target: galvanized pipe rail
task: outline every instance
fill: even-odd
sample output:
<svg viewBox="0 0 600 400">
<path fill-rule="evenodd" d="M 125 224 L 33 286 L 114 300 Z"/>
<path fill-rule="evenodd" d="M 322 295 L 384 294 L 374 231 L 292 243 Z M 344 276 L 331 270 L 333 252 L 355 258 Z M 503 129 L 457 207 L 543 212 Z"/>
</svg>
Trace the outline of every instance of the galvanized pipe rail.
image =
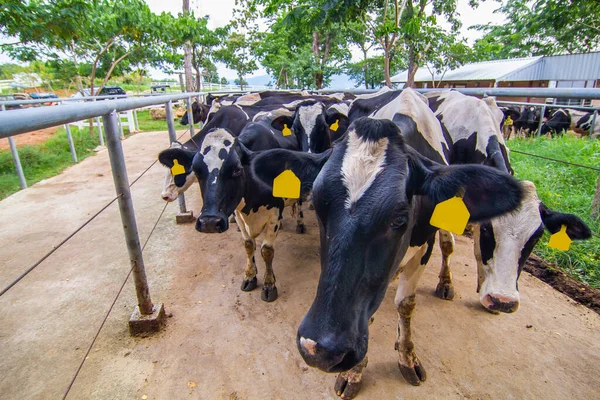
<svg viewBox="0 0 600 400">
<path fill-rule="evenodd" d="M 58 109 L 54 107 L 31 108 L 6 111 L 4 103 L 0 115 L 0 138 L 8 138 L 10 143 L 22 187 L 26 187 L 14 140 L 12 136 L 31 131 L 64 124 L 68 127 L 68 123 L 103 115 L 104 130 L 106 135 L 107 146 L 126 242 L 135 283 L 138 304 L 129 321 L 130 332 L 134 335 L 157 331 L 165 324 L 165 313 L 163 304 L 156 305 L 152 303 L 146 276 L 133 204 L 128 179 L 118 123 L 118 113 L 150 105 L 165 104 L 170 121 L 168 125 L 170 143 L 176 134 L 172 118 L 171 101 L 180 99 L 189 100 L 190 96 L 200 95 L 202 93 L 184 93 L 180 94 L 154 96 L 131 99 L 96 101 L 64 105 Z M 72 140 L 69 140 L 73 157 L 76 161 Z M 180 205 L 185 212 L 185 203 L 182 198 Z"/>
</svg>

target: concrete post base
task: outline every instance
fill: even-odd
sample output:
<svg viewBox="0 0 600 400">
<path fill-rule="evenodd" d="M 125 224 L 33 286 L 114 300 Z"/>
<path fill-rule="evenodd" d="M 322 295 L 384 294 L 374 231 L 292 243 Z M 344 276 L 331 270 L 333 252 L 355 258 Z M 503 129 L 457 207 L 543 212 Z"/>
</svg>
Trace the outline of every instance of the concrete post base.
<svg viewBox="0 0 600 400">
<path fill-rule="evenodd" d="M 141 314 L 138 306 L 136 306 L 129 320 L 129 331 L 132 336 L 147 336 L 153 333 L 160 331 L 165 324 L 166 320 L 164 305 L 163 303 L 154 304 L 154 310 L 152 314 L 148 315 L 143 315 Z"/>
<path fill-rule="evenodd" d="M 179 224 L 190 223 L 194 222 L 195 218 L 194 219 L 193 211 L 190 211 L 186 213 L 180 213 L 176 215 L 176 223 Z"/>
</svg>

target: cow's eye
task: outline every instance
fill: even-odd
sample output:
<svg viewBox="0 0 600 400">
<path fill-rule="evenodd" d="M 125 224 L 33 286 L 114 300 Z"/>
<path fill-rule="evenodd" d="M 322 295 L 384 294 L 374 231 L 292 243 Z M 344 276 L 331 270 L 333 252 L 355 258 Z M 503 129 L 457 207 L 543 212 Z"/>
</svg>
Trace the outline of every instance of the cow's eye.
<svg viewBox="0 0 600 400">
<path fill-rule="evenodd" d="M 233 170 L 232 175 L 233 177 L 237 177 L 241 175 L 243 170 L 241 167 L 238 167 Z"/>
<path fill-rule="evenodd" d="M 408 222 L 408 217 L 405 215 L 402 215 L 395 217 L 391 223 L 391 228 L 396 231 L 402 231 L 406 229 Z"/>
</svg>

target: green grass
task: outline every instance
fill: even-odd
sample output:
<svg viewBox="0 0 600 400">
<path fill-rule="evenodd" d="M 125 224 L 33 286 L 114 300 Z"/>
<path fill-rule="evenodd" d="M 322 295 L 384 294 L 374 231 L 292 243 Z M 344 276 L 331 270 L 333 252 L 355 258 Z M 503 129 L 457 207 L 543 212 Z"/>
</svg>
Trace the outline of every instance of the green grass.
<svg viewBox="0 0 600 400">
<path fill-rule="evenodd" d="M 58 174 L 73 163 L 65 130 L 61 127 L 58 132 L 43 144 L 29 145 L 19 148 L 19 156 L 26 180 L 29 186 L 35 183 Z M 14 165 L 11 152 L 3 149 L 0 153 L 0 200 L 21 189 Z M 99 145 L 97 134 L 90 135 L 88 128 L 79 129 L 75 127 L 71 127 L 72 134 L 79 162 L 94 153 L 93 149 Z"/>
<path fill-rule="evenodd" d="M 535 182 L 539 198 L 553 210 L 577 215 L 585 221 L 595 234 L 600 234 L 600 221 L 593 221 L 590 216 L 591 206 L 599 173 L 595 171 L 536 158 L 512 152 L 510 156 L 512 166 L 518 178 Z M 549 235 L 547 231 L 533 252 L 548 261 L 555 263 L 571 276 L 596 288 L 600 288 L 600 239 L 594 237 L 587 241 L 572 243 L 569 251 L 564 252 L 547 247 Z M 545 137 L 513 140 L 506 142 L 510 149 L 595 167 L 600 167 L 600 141 L 564 136 L 559 138 L 550 139 Z"/>
</svg>

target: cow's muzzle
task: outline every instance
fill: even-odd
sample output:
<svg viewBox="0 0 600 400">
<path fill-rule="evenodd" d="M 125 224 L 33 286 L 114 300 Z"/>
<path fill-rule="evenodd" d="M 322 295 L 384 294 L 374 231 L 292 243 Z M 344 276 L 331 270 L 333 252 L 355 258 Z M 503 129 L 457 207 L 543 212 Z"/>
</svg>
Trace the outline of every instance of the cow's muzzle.
<svg viewBox="0 0 600 400">
<path fill-rule="evenodd" d="M 201 215 L 198 219 L 196 225 L 196 230 L 203 233 L 222 233 L 228 230 L 229 225 L 226 216 L 207 216 Z"/>
<path fill-rule="evenodd" d="M 359 358 L 358 353 L 351 348 L 346 346 L 339 346 L 339 343 L 329 343 L 326 341 L 319 343 L 309 338 L 298 335 L 297 340 L 297 345 L 300 353 L 305 361 L 309 366 L 317 368 L 325 372 L 341 372 L 349 370 L 360 362 L 364 356 Z"/>
<path fill-rule="evenodd" d="M 484 307 L 490 311 L 495 312 L 512 313 L 518 310 L 520 302 L 518 297 L 496 294 L 486 294 L 481 298 L 481 302 Z"/>
</svg>

